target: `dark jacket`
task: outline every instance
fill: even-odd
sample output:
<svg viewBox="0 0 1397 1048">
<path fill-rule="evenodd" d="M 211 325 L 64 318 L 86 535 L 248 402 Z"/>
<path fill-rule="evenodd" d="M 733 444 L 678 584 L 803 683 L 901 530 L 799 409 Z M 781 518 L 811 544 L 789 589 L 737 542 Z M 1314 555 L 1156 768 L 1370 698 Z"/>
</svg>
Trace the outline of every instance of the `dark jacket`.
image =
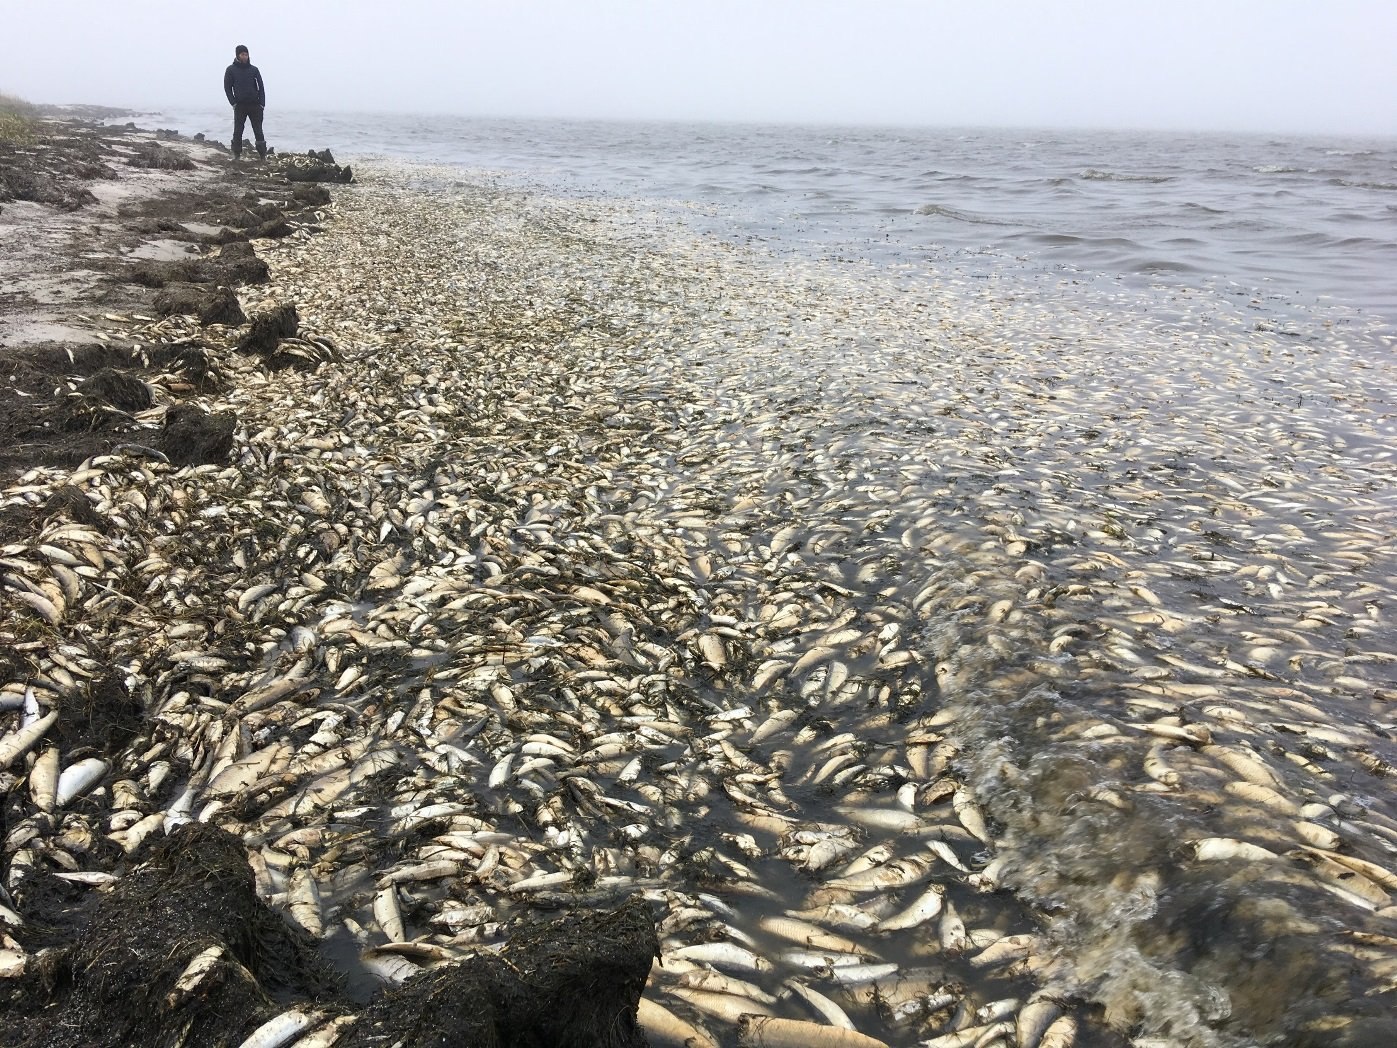
<svg viewBox="0 0 1397 1048">
<path fill-rule="evenodd" d="M 255 104 L 261 106 L 266 105 L 264 84 L 257 67 L 249 63 L 245 64 L 235 61 L 225 70 L 224 85 L 225 93 L 230 104 Z"/>
</svg>

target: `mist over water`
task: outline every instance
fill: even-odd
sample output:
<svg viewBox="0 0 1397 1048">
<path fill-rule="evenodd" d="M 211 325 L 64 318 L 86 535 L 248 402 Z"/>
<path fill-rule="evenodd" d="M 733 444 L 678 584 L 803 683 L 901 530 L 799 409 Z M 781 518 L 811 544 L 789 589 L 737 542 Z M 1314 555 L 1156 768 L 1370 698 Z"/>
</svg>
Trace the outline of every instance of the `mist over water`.
<svg viewBox="0 0 1397 1048">
<path fill-rule="evenodd" d="M 442 116 L 315 114 L 269 111 L 269 141 L 284 152 L 329 147 L 339 155 L 383 155 L 507 172 L 574 193 L 652 198 L 680 203 L 689 221 L 716 233 L 759 240 L 773 250 L 902 262 L 982 257 L 985 268 L 1048 267 L 1080 270 L 1084 278 L 1201 287 L 1261 297 L 1269 310 L 1342 308 L 1397 321 L 1397 144 L 1394 140 L 1147 132 L 973 130 L 482 119 Z M 221 111 L 169 111 L 158 115 L 183 130 L 226 140 L 228 117 Z"/>
</svg>

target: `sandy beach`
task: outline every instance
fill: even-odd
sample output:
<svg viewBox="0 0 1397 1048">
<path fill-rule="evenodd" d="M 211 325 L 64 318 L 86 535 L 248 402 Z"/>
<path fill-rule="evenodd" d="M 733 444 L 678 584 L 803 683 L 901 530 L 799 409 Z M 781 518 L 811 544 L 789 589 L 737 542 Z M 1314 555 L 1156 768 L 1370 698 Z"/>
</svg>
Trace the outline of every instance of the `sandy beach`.
<svg viewBox="0 0 1397 1048">
<path fill-rule="evenodd" d="M 787 262 L 687 231 L 641 203 L 569 199 L 430 164 L 356 163 L 352 185 L 289 182 L 286 163 L 238 166 L 209 144 L 101 130 L 101 158 L 119 177 L 89 180 L 86 206 L 0 201 L 5 448 L 0 768 L 5 794 L 1 1041 L 26 1045 L 152 1044 L 1011 1045 L 1374 1045 L 1391 1031 L 1395 812 L 1379 783 L 1392 773 L 1385 607 L 1392 588 L 1392 514 L 1383 497 L 1390 366 L 1350 347 L 1249 330 L 1241 309 L 1187 356 L 1167 324 L 1047 276 L 1039 296 L 1013 299 L 949 270 L 932 282 L 850 261 Z M 180 152 L 196 166 L 169 172 L 120 166 L 148 144 Z M 1336 365 L 1370 377 L 1367 393 L 1329 380 Z"/>
</svg>

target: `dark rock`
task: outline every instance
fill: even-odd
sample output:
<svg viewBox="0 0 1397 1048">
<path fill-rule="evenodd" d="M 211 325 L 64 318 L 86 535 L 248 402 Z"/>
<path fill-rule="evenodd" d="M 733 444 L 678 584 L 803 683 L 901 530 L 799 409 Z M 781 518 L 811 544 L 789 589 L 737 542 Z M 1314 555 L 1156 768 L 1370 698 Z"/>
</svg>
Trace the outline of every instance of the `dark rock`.
<svg viewBox="0 0 1397 1048">
<path fill-rule="evenodd" d="M 212 414 L 193 404 L 176 404 L 167 409 L 160 449 L 174 465 L 220 464 L 227 462 L 232 449 L 236 418 L 231 412 Z"/>
<path fill-rule="evenodd" d="M 238 341 L 237 349 L 242 352 L 269 355 L 274 352 L 280 339 L 295 337 L 299 329 L 299 317 L 294 304 L 285 304 L 255 315 L 252 319 L 250 330 Z"/>
<path fill-rule="evenodd" d="M 200 132 L 193 135 L 193 140 L 199 142 L 204 142 L 206 138 L 205 133 Z"/>
</svg>

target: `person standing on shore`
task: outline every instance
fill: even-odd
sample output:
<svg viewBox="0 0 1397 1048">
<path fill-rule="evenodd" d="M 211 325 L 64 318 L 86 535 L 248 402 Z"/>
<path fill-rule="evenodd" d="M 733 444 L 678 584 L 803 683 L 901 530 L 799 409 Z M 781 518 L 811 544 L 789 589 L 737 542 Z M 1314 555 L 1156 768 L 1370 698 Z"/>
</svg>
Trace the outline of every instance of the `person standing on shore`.
<svg viewBox="0 0 1397 1048">
<path fill-rule="evenodd" d="M 263 130 L 263 113 L 266 102 L 264 84 L 258 68 L 250 64 L 249 49 L 240 43 L 235 50 L 235 61 L 226 68 L 224 80 L 225 94 L 234 111 L 234 127 L 231 148 L 235 161 L 240 157 L 245 122 L 250 119 L 259 156 L 264 159 L 267 151 Z"/>
</svg>

